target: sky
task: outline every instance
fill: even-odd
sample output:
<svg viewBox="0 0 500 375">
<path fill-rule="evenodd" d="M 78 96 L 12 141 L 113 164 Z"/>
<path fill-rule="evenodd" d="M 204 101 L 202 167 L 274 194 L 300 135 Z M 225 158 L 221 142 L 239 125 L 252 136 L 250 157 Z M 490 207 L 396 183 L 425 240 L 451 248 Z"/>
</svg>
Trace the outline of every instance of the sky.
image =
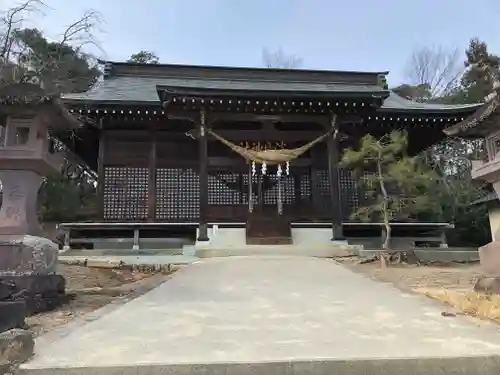
<svg viewBox="0 0 500 375">
<path fill-rule="evenodd" d="M 500 0 L 494 0 L 355 0 L 107 0 L 44 0 L 47 5 L 43 16 L 33 15 L 24 23 L 28 27 L 40 27 L 50 38 L 58 38 L 62 32 L 73 20 L 77 20 L 85 10 L 92 9 L 100 11 L 103 21 L 97 36 L 104 51 L 97 51 L 100 58 L 115 61 L 123 61 L 139 50 L 154 51 L 163 63 L 234 66 L 262 66 L 262 49 L 282 50 L 286 53 L 298 56 L 303 60 L 301 68 L 313 69 L 380 71 L 391 71 L 388 77 L 391 87 L 405 81 L 405 67 L 412 52 L 424 46 L 437 46 L 464 51 L 471 37 L 477 37 L 487 42 L 492 52 L 500 53 Z M 7 9 L 20 0 L 0 0 L 0 10 Z"/>
</svg>

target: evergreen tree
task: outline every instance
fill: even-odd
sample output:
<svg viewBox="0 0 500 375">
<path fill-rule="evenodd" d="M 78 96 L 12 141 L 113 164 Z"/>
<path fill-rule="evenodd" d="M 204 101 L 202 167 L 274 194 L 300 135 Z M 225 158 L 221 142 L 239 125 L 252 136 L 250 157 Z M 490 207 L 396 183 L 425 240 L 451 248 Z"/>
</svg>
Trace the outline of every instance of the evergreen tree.
<svg viewBox="0 0 500 375">
<path fill-rule="evenodd" d="M 394 256 L 399 257 L 399 253 L 395 254 L 390 250 L 391 223 L 396 220 L 416 219 L 419 214 L 435 209 L 436 205 L 432 198 L 431 190 L 436 187 L 436 175 L 416 157 L 409 157 L 406 153 L 408 142 L 407 135 L 397 130 L 378 139 L 368 134 L 361 139 L 358 149 L 347 149 L 343 155 L 341 164 L 356 171 L 371 170 L 372 172 L 360 180 L 369 194 L 368 203 L 353 213 L 353 217 L 362 220 L 379 221 L 383 223 L 385 230 L 385 236 L 383 244 L 383 251 L 380 257 L 381 265 L 385 266 Z"/>
</svg>

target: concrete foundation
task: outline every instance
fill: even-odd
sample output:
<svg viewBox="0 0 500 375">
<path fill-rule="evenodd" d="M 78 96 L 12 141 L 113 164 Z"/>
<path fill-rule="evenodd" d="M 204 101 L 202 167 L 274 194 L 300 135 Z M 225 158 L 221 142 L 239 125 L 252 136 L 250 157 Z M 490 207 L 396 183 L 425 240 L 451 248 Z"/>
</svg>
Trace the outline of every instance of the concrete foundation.
<svg viewBox="0 0 500 375">
<path fill-rule="evenodd" d="M 332 231 L 327 228 L 292 228 L 292 239 L 293 243 L 290 245 L 246 245 L 245 228 L 219 228 L 215 226 L 208 230 L 209 241 L 198 242 L 195 244 L 196 256 L 202 258 L 232 256 L 267 255 L 309 256 L 326 258 L 352 255 L 362 247 L 359 246 L 348 245 L 347 241 L 331 241 Z"/>
</svg>

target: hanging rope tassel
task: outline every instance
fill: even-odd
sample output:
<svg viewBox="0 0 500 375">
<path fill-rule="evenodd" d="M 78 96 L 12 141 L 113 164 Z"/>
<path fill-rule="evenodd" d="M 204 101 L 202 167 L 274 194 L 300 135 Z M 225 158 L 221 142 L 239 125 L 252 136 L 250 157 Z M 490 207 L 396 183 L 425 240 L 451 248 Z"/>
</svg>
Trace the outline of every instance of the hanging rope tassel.
<svg viewBox="0 0 500 375">
<path fill-rule="evenodd" d="M 310 142 L 298 148 L 292 149 L 271 149 L 260 151 L 249 149 L 239 146 L 225 139 L 214 132 L 211 129 L 207 128 L 208 133 L 246 159 L 260 164 L 273 165 L 286 163 L 300 156 L 306 152 L 316 144 L 322 141 L 333 133 L 336 130 L 333 125 L 329 131 Z"/>
<path fill-rule="evenodd" d="M 278 181 L 277 180 L 278 193 L 277 202 L 278 214 L 281 215 L 282 215 L 283 211 L 282 194 L 281 180 L 282 174 L 283 170 L 282 172 L 281 164 L 278 165 L 277 173 L 277 177 Z"/>
</svg>

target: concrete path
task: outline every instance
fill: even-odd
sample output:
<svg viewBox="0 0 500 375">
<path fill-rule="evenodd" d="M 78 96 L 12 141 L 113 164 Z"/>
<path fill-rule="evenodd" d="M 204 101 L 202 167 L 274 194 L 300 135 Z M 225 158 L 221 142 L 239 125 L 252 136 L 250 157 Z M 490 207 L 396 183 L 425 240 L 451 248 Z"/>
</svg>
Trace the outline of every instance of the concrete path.
<svg viewBox="0 0 500 375">
<path fill-rule="evenodd" d="M 62 337 L 50 333 L 37 341 L 35 358 L 23 367 L 23 373 L 50 374 L 189 374 L 307 374 L 312 373 L 369 374 L 500 374 L 500 330 L 489 323 L 475 324 L 465 317 L 442 317 L 443 306 L 424 297 L 405 294 L 390 286 L 351 272 L 331 260 L 299 257 L 234 257 L 208 259 L 197 262 L 177 272 L 172 279 L 152 291 L 105 314 L 84 326 L 65 332 Z"/>
</svg>

